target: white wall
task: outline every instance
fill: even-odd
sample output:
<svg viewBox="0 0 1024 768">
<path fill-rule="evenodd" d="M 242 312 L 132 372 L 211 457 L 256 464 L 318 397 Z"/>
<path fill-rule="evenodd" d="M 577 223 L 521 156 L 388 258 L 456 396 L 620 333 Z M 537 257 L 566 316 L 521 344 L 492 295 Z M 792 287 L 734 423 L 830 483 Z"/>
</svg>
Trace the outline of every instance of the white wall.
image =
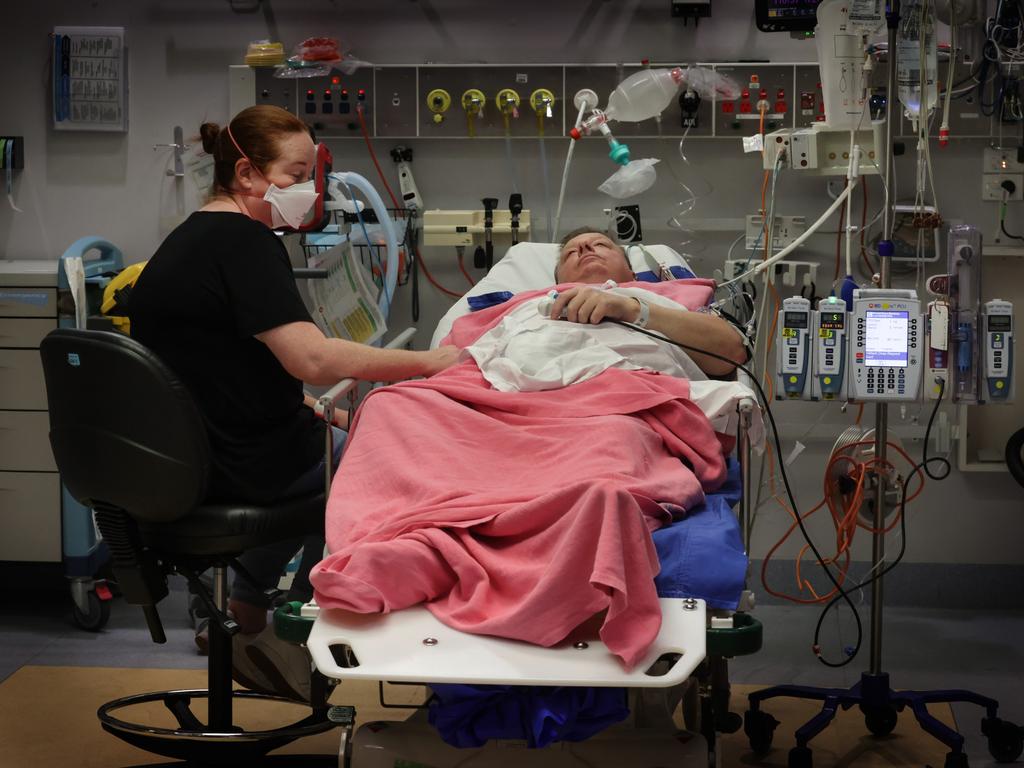
<svg viewBox="0 0 1024 768">
<path fill-rule="evenodd" d="M 324 0 L 276 0 L 270 13 L 234 13 L 229 2 L 209 0 L 39 0 L 9 4 L 0 56 L 1 135 L 25 135 L 26 169 L 16 175 L 15 196 L 24 213 L 15 214 L 0 201 L 0 258 L 56 258 L 72 241 L 85 234 L 101 234 L 121 246 L 131 261 L 148 258 L 169 229 L 196 205 L 198 195 L 189 183 L 179 188 L 164 175 L 171 155 L 152 146 L 171 141 L 173 125 L 182 125 L 188 137 L 203 121 L 228 119 L 227 66 L 241 61 L 248 41 L 272 36 L 290 46 L 310 35 L 330 34 L 347 40 L 358 57 L 379 64 L 604 62 L 649 60 L 734 60 L 814 61 L 814 44 L 756 32 L 750 2 L 715 2 L 714 17 L 695 28 L 670 19 L 666 0 L 491 3 L 388 0 L 359 3 Z M 914 508 L 907 560 L 921 562 L 1020 564 L 1024 525 L 1021 490 L 1005 474 L 954 475 L 943 484 L 932 483 Z M 48 35 L 55 25 L 126 26 L 130 60 L 130 130 L 126 135 L 56 132 L 49 126 Z M 742 155 L 737 141 L 691 139 L 685 147 L 693 167 L 685 169 L 674 155 L 676 141 L 631 141 L 634 156 L 661 156 L 691 183 L 697 173 L 714 186 L 689 217 L 704 246 L 697 269 L 708 276 L 720 264 L 736 231 L 721 231 L 722 219 L 735 221 L 760 207 L 760 158 Z M 508 197 L 502 141 L 413 141 L 417 181 L 429 207 L 455 208 L 478 207 L 481 196 Z M 960 141 L 934 152 L 939 201 L 946 216 L 980 224 L 991 236 L 996 209 L 979 201 L 981 141 Z M 608 201 L 594 189 L 611 171 L 601 142 L 584 142 L 576 152 L 562 228 L 593 222 Z M 640 199 L 646 240 L 676 244 L 681 237 L 665 225 L 682 195 L 667 169 L 660 171 L 657 186 Z M 823 207 L 823 182 L 786 175 L 779 180 L 779 213 L 813 215 Z M 830 439 L 808 441 L 809 449 L 790 467 L 804 509 L 820 497 L 820 476 Z M 537 142 L 520 140 L 515 146 L 523 194 L 538 224 L 544 219 Z M 377 179 L 361 142 L 354 140 L 332 141 L 336 168 L 347 168 Z M 786 524 L 785 512 L 769 506 L 761 516 L 752 554 L 760 557 Z M 423 250 L 436 276 L 452 288 L 466 287 L 447 248 Z M 448 304 L 422 281 L 424 340 Z M 835 234 L 816 237 L 802 258 L 819 259 L 830 280 Z M 777 406 L 778 421 L 794 425 L 818 418 L 820 406 Z M 567 142 L 551 140 L 547 145 L 552 187 L 558 182 Z M 901 190 L 912 185 L 912 159 L 898 160 Z M 852 419 L 832 408 L 823 421 L 837 432 Z M 408 292 L 399 295 L 393 324 L 399 327 L 408 316 Z M 912 405 L 903 421 L 897 408 L 892 418 L 897 425 L 928 415 Z M 1024 230 L 1024 219 L 1013 209 L 1007 226 Z M 881 184 L 871 180 L 872 208 L 881 197 Z M 857 558 L 868 558 L 867 537 L 862 535 Z M 796 544 L 781 549 L 781 557 L 792 557 Z M 386 159 L 389 142 L 376 143 Z"/>
</svg>

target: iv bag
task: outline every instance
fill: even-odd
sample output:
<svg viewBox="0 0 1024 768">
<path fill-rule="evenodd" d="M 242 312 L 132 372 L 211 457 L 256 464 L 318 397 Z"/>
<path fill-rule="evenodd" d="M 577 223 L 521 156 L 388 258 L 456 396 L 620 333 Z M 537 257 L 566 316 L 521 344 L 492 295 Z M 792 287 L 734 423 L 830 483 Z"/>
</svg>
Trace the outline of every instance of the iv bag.
<svg viewBox="0 0 1024 768">
<path fill-rule="evenodd" d="M 921 116 L 922 84 L 925 89 L 925 107 L 930 112 L 938 103 L 937 82 L 937 57 L 933 18 L 930 12 L 926 12 L 920 0 L 911 0 L 903 6 L 896 55 L 898 96 L 905 109 L 908 118 L 915 121 Z M 922 83 L 921 60 L 921 44 L 925 45 L 925 71 Z"/>
</svg>

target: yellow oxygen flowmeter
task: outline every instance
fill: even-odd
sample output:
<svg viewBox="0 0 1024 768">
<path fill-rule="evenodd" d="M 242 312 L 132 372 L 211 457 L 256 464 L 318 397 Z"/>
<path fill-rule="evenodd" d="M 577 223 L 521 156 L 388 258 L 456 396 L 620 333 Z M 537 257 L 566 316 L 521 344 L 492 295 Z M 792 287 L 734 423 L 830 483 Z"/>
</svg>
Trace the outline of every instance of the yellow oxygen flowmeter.
<svg viewBox="0 0 1024 768">
<path fill-rule="evenodd" d="M 553 118 L 553 109 L 555 98 L 553 92 L 547 89 L 541 88 L 533 91 L 530 96 L 529 102 L 537 117 L 538 131 L 538 135 L 544 136 L 544 120 Z"/>
<path fill-rule="evenodd" d="M 518 111 L 521 101 L 519 94 L 514 90 L 510 88 L 503 88 L 496 94 L 495 101 L 497 106 L 503 117 L 504 129 L 507 135 L 511 129 L 510 120 L 513 117 L 518 118 Z"/>
<path fill-rule="evenodd" d="M 445 114 L 451 105 L 451 96 L 445 89 L 433 89 L 427 94 L 426 101 L 428 109 L 433 113 L 433 123 L 438 124 L 443 122 Z"/>
<path fill-rule="evenodd" d="M 466 113 L 468 134 L 471 138 L 476 136 L 476 118 L 482 114 L 486 101 L 486 97 L 484 93 L 478 89 L 473 88 L 465 91 L 462 95 L 461 100 L 461 104 Z"/>
</svg>

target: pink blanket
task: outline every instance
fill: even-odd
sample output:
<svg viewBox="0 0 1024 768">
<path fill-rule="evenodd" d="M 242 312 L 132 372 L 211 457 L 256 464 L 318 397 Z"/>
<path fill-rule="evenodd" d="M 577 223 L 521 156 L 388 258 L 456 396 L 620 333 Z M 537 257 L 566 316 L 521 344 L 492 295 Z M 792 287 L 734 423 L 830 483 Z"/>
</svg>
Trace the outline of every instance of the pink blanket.
<svg viewBox="0 0 1024 768">
<path fill-rule="evenodd" d="M 463 631 L 518 639 L 547 646 L 557 643 L 586 620 L 604 610 L 600 638 L 630 668 L 642 657 L 660 628 L 660 612 L 653 581 L 659 567 L 650 532 L 671 520 L 660 502 L 670 501 L 688 510 L 726 478 L 722 447 L 706 418 L 689 399 L 689 382 L 652 373 L 611 369 L 590 380 L 561 390 L 507 394 L 491 389 L 471 360 L 426 380 L 405 382 L 370 393 L 360 410 L 330 495 L 327 511 L 327 540 L 332 553 L 315 568 L 311 577 L 320 606 L 369 613 L 396 610 L 425 601 L 438 620 Z M 530 292 L 501 305 L 458 320 L 449 340 L 465 347 Z M 689 282 L 687 297 L 691 305 L 709 293 L 701 280 Z"/>
</svg>

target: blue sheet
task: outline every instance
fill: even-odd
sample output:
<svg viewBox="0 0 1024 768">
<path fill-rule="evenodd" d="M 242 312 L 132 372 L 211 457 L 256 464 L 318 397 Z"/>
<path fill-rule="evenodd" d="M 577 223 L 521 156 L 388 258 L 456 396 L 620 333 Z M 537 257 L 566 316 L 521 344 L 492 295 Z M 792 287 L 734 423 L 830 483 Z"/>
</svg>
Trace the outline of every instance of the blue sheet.
<svg viewBox="0 0 1024 768">
<path fill-rule="evenodd" d="M 524 740 L 529 747 L 541 748 L 558 740 L 581 741 L 628 716 L 625 688 L 609 688 L 435 685 L 429 709 L 429 721 L 445 742 L 457 747 L 478 747 L 493 739 Z M 705 503 L 652 535 L 662 568 L 654 583 L 660 597 L 697 597 L 705 600 L 709 608 L 735 609 L 744 585 L 747 565 L 738 521 L 733 509 L 742 496 L 739 462 L 729 459 L 727 482 L 715 493 L 707 496 Z"/>
<path fill-rule="evenodd" d="M 706 600 L 709 608 L 735 610 L 744 587 L 748 560 L 744 549 L 738 520 L 733 509 L 739 502 L 742 489 L 739 462 L 729 458 L 727 482 L 713 494 L 707 495 L 705 503 L 670 525 L 654 532 L 653 537 L 662 569 L 655 579 L 658 596 L 677 598 L 694 597 Z"/>
</svg>

